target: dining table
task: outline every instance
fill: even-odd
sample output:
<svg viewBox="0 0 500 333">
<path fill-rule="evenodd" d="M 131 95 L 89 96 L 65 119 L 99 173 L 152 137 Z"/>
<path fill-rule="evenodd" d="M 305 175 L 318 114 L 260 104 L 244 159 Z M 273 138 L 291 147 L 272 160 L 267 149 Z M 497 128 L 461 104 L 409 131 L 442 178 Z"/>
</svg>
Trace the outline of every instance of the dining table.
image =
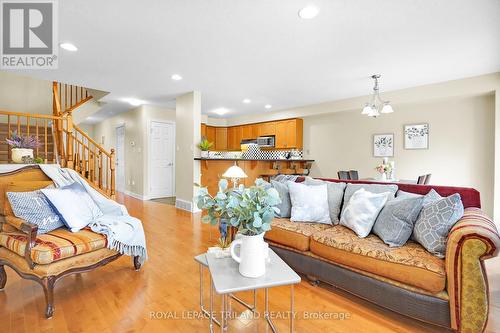
<svg viewBox="0 0 500 333">
<path fill-rule="evenodd" d="M 368 181 L 392 183 L 412 184 L 417 184 L 417 181 L 415 180 L 403 179 L 387 179 L 369 178 L 363 178 L 359 180 Z"/>
</svg>

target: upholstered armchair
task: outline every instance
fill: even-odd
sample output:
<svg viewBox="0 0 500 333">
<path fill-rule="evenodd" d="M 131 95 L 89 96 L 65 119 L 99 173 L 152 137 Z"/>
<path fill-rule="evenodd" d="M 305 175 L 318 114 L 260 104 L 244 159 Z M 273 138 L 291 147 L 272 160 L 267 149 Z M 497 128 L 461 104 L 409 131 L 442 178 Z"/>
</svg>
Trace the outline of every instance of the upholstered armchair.
<svg viewBox="0 0 500 333">
<path fill-rule="evenodd" d="M 494 222 L 490 219 L 478 208 L 467 208 L 463 217 L 452 229 L 449 235 L 447 244 L 446 259 L 447 286 L 449 297 L 451 324 L 452 328 L 460 332 L 482 332 L 485 328 L 488 316 L 489 305 L 488 282 L 483 261 L 497 255 L 500 247 L 500 239 Z"/>
<path fill-rule="evenodd" d="M 0 291 L 6 286 L 7 276 L 4 266 L 10 267 L 22 278 L 35 281 L 42 286 L 45 294 L 46 304 L 45 316 L 49 318 L 53 316 L 54 310 L 54 287 L 56 282 L 67 275 L 89 271 L 106 264 L 120 257 L 120 253 L 107 248 L 107 241 L 106 236 L 92 232 L 88 227 L 74 234 L 63 227 L 42 235 L 38 235 L 38 226 L 27 222 L 14 216 L 9 202 L 6 198 L 6 192 L 18 192 L 31 191 L 48 186 L 52 181 L 37 167 L 27 167 L 13 172 L 0 174 Z M 134 268 L 139 271 L 141 265 L 137 257 L 134 257 Z"/>
</svg>

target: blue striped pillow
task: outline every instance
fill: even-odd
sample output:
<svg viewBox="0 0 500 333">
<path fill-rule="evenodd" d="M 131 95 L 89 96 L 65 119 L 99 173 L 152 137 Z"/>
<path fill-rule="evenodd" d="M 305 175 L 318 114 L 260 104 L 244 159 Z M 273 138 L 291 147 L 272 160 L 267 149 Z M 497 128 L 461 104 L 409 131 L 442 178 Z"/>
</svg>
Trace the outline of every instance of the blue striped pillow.
<svg viewBox="0 0 500 333">
<path fill-rule="evenodd" d="M 46 197 L 40 190 L 29 192 L 7 192 L 7 196 L 15 216 L 24 220 L 30 223 L 38 225 L 38 234 L 44 234 L 64 226 L 62 219 L 52 208 Z"/>
</svg>

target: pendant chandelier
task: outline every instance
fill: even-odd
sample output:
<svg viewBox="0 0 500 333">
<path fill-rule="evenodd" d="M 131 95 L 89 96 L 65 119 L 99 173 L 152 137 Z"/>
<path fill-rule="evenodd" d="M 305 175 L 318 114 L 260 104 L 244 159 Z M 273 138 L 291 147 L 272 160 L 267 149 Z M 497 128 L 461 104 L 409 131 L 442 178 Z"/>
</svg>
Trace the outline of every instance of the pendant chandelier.
<svg viewBox="0 0 500 333">
<path fill-rule="evenodd" d="M 363 109 L 361 114 L 376 118 L 382 114 L 390 113 L 394 112 L 394 111 L 389 101 L 385 101 L 380 97 L 379 88 L 379 84 L 378 80 L 382 75 L 376 74 L 371 76 L 374 82 L 373 92 L 369 103 L 366 103 Z"/>
</svg>

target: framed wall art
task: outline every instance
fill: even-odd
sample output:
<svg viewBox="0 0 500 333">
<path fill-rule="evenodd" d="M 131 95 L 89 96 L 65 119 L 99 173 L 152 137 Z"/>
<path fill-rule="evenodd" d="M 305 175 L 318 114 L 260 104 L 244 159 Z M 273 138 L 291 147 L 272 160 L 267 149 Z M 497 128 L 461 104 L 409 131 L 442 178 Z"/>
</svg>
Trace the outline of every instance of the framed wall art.
<svg viewBox="0 0 500 333">
<path fill-rule="evenodd" d="M 394 134 L 374 134 L 373 137 L 373 157 L 394 157 Z"/>
<path fill-rule="evenodd" d="M 404 149 L 429 149 L 429 123 L 423 123 L 421 124 L 412 124 L 404 126 Z"/>
</svg>

